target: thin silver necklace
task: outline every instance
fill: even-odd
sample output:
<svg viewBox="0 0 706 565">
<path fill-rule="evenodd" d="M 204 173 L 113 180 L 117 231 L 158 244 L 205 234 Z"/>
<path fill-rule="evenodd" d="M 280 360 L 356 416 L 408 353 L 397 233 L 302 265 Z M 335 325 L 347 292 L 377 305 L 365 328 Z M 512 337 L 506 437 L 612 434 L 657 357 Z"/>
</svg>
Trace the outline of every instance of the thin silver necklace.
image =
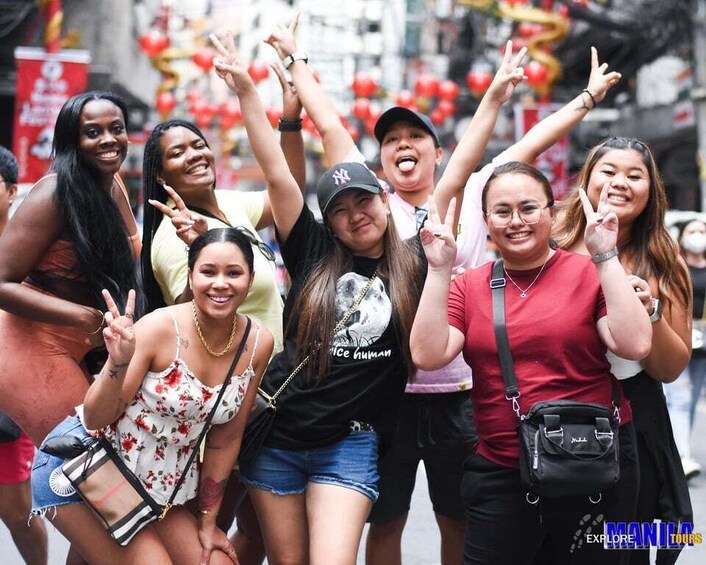
<svg viewBox="0 0 706 565">
<path fill-rule="evenodd" d="M 551 249 L 538 273 L 530 284 L 524 289 L 523 289 L 510 277 L 503 263 L 503 268 L 506 276 L 509 281 L 520 291 L 520 298 L 525 299 L 529 290 L 537 281 L 539 277 L 542 273 L 548 261 L 551 256 Z"/>
</svg>

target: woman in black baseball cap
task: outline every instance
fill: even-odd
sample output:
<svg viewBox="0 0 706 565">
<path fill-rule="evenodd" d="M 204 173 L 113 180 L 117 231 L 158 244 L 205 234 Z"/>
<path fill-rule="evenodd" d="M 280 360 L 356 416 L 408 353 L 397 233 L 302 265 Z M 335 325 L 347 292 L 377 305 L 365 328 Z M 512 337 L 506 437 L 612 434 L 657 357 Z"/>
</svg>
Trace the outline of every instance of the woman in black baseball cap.
<svg viewBox="0 0 706 565">
<path fill-rule="evenodd" d="M 316 188 L 325 225 L 319 224 L 306 204 L 268 122 L 259 95 L 244 65 L 236 58 L 231 38 L 226 48 L 216 41 L 220 54 L 215 61 L 216 72 L 239 97 L 250 144 L 266 178 L 283 259 L 293 281 L 285 306 L 285 350 L 273 358 L 260 387 L 272 395 L 294 374 L 278 397 L 275 421 L 265 444 L 252 461 L 241 462 L 240 469 L 261 522 L 268 558 L 272 561 L 354 563 L 365 520 L 378 494 L 378 446 L 392 434 L 396 406 L 413 369 L 409 347 L 409 337 L 424 269 L 417 238 L 403 242 L 394 227 L 385 193 L 368 167 L 358 163 L 339 163 L 324 173 Z"/>
</svg>

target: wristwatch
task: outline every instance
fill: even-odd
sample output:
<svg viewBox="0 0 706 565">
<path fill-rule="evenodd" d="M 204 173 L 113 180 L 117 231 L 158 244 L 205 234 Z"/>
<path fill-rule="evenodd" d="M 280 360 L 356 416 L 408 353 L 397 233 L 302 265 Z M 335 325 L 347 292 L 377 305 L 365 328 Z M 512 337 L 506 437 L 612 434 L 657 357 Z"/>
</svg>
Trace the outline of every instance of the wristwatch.
<svg viewBox="0 0 706 565">
<path fill-rule="evenodd" d="M 653 312 L 650 316 L 650 320 L 653 324 L 658 321 L 662 318 L 663 307 L 659 299 L 652 297 Z"/>
<path fill-rule="evenodd" d="M 284 68 L 288 70 L 293 63 L 298 60 L 303 60 L 306 64 L 308 61 L 308 54 L 304 52 L 300 51 L 296 51 L 285 57 L 282 61 Z"/>
</svg>

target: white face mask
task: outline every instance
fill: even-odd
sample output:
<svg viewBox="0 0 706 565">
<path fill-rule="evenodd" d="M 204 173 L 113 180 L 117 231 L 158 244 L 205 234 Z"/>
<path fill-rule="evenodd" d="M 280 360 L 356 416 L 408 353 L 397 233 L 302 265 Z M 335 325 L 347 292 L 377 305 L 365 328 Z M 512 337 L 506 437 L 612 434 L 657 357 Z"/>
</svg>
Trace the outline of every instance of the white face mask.
<svg viewBox="0 0 706 565">
<path fill-rule="evenodd" d="M 681 242 L 682 246 L 686 251 L 694 254 L 698 254 L 703 253 L 706 249 L 706 234 L 700 232 L 696 232 L 687 235 L 683 237 Z"/>
</svg>

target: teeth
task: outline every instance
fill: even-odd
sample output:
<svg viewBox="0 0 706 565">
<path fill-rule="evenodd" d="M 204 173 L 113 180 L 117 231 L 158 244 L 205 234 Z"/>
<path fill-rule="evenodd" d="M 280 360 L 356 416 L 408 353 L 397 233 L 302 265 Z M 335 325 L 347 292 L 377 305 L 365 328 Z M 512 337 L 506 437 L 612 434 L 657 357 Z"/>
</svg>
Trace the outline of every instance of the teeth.
<svg viewBox="0 0 706 565">
<path fill-rule="evenodd" d="M 98 154 L 98 158 L 101 159 L 106 159 L 106 160 L 115 158 L 119 155 L 117 151 L 109 151 L 111 152 L 106 152 Z"/>
<path fill-rule="evenodd" d="M 624 196 L 620 195 L 609 194 L 608 199 L 611 200 L 619 202 L 627 202 L 628 198 Z"/>
<path fill-rule="evenodd" d="M 230 298 L 229 296 L 209 296 L 209 297 L 212 301 L 220 303 L 224 303 L 231 299 Z"/>
<path fill-rule="evenodd" d="M 529 235 L 530 232 L 522 232 L 518 233 L 508 234 L 507 238 L 514 239 L 524 237 L 528 235 Z"/>
</svg>

